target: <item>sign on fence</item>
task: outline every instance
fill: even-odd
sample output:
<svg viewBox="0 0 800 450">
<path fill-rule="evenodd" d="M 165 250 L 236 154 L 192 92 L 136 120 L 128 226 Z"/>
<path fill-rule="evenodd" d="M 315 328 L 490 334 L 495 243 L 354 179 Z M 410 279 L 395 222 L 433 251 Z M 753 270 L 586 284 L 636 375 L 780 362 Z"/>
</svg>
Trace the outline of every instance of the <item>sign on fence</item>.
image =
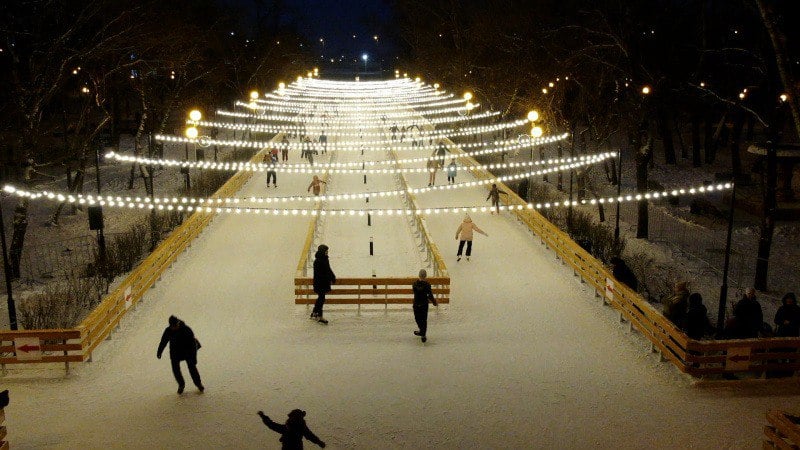
<svg viewBox="0 0 800 450">
<path fill-rule="evenodd" d="M 608 300 L 612 302 L 614 301 L 614 282 L 615 281 L 610 278 L 606 278 L 605 291 L 605 295 Z"/>
<path fill-rule="evenodd" d="M 37 337 L 19 337 L 14 340 L 16 356 L 18 360 L 41 360 L 42 356 L 40 339 Z"/>
<path fill-rule="evenodd" d="M 132 301 L 132 288 L 133 287 L 129 286 L 125 289 L 124 294 L 125 309 L 127 310 L 131 307 Z"/>
<path fill-rule="evenodd" d="M 725 370 L 736 371 L 747 370 L 749 366 L 751 350 L 749 347 L 730 347 L 727 351 Z"/>
</svg>

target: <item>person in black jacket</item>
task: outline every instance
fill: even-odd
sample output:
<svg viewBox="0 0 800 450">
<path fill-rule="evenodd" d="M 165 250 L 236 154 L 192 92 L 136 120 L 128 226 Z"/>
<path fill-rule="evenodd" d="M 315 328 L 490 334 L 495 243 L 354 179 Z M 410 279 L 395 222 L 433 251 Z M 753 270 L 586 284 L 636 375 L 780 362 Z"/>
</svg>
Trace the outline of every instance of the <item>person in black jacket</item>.
<svg viewBox="0 0 800 450">
<path fill-rule="evenodd" d="M 635 292 L 638 290 L 638 280 L 633 272 L 627 265 L 624 260 L 616 256 L 610 259 L 612 266 L 612 274 L 615 279 L 625 284 Z"/>
<path fill-rule="evenodd" d="M 685 332 L 690 338 L 698 340 L 703 338 L 706 332 L 712 329 L 707 313 L 707 309 L 703 302 L 701 294 L 697 293 L 692 293 L 688 298 L 688 307 L 685 322 Z"/>
<path fill-rule="evenodd" d="M 433 295 L 430 283 L 426 280 L 427 274 L 426 269 L 421 269 L 419 273 L 419 279 L 412 284 L 412 289 L 414 294 L 413 307 L 415 320 L 419 330 L 414 332 L 414 335 L 420 336 L 423 343 L 427 340 L 426 334 L 427 328 L 428 304 L 429 302 L 436 306 L 438 306 Z"/>
<path fill-rule="evenodd" d="M 331 285 L 335 283 L 336 277 L 330 266 L 328 255 L 329 246 L 323 244 L 318 247 L 313 265 L 313 283 L 314 291 L 318 296 L 311 315 L 311 319 L 314 319 L 323 324 L 328 324 L 327 320 L 323 318 L 323 309 L 326 293 L 331 290 Z"/>
<path fill-rule="evenodd" d="M 170 357 L 172 370 L 175 378 L 179 386 L 178 390 L 178 394 L 182 394 L 185 386 L 185 382 L 179 365 L 180 361 L 185 360 L 192 380 L 201 393 L 205 390 L 201 380 L 200 375 L 196 367 L 197 361 L 197 351 L 200 347 L 200 343 L 195 337 L 193 331 L 185 323 L 174 316 L 170 316 L 168 321 L 169 325 L 164 331 L 157 352 L 157 358 L 160 359 L 164 349 L 169 342 L 170 348 Z"/>
<path fill-rule="evenodd" d="M 785 295 L 782 300 L 782 304 L 777 311 L 774 320 L 776 327 L 776 336 L 781 337 L 795 337 L 800 336 L 800 306 L 798 306 L 795 294 L 790 292 Z"/>
<path fill-rule="evenodd" d="M 743 298 L 734 306 L 733 313 L 736 328 L 735 335 L 739 338 L 757 338 L 762 327 L 763 321 L 763 314 L 761 306 L 756 298 L 755 289 L 748 288 Z"/>
<path fill-rule="evenodd" d="M 308 428 L 304 419 L 306 412 L 299 409 L 294 409 L 288 414 L 288 418 L 285 424 L 280 424 L 273 421 L 261 411 L 257 413 L 267 427 L 276 432 L 281 434 L 280 443 L 281 441 L 283 450 L 303 450 L 303 437 L 324 449 L 327 445 L 321 440 Z"/>
</svg>

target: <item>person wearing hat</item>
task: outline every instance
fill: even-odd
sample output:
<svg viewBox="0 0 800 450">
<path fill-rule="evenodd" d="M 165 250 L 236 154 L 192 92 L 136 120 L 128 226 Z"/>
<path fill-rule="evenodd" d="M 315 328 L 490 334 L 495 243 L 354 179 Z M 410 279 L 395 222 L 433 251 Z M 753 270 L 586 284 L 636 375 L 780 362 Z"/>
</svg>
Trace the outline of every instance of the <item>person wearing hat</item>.
<svg viewBox="0 0 800 450">
<path fill-rule="evenodd" d="M 280 439 L 283 450 L 303 450 L 303 438 L 307 439 L 322 448 L 326 448 L 326 444 L 313 433 L 308 427 L 304 419 L 306 412 L 299 409 L 295 409 L 288 413 L 288 418 L 284 424 L 280 424 L 273 421 L 261 411 L 257 412 L 263 423 L 272 430 L 282 435 Z"/>
<path fill-rule="evenodd" d="M 689 296 L 688 283 L 684 281 L 676 283 L 673 288 L 673 294 L 666 298 L 663 302 L 663 315 L 679 328 L 684 328 L 688 307 L 688 298 Z"/>
<path fill-rule="evenodd" d="M 169 325 L 164 331 L 157 352 L 157 358 L 160 359 L 165 348 L 168 343 L 170 347 L 170 357 L 173 374 L 178 384 L 178 394 L 183 394 L 185 383 L 180 367 L 180 361 L 186 361 L 189 372 L 193 382 L 201 393 L 205 390 L 201 380 L 200 375 L 196 367 L 197 361 L 197 351 L 200 347 L 200 342 L 195 338 L 193 330 L 175 316 L 170 316 L 168 320 Z"/>
<path fill-rule="evenodd" d="M 330 266 L 328 255 L 329 246 L 323 244 L 318 247 L 313 264 L 313 283 L 314 291 L 318 296 L 316 301 L 310 318 L 324 324 L 328 324 L 327 320 L 323 318 L 323 309 L 326 293 L 331 290 L 331 285 L 335 283 L 336 277 Z"/>
<path fill-rule="evenodd" d="M 465 242 L 467 243 L 466 256 L 468 262 L 470 260 L 473 236 L 473 231 L 476 231 L 488 237 L 488 234 L 476 226 L 472 221 L 471 217 L 467 213 L 457 230 L 455 238 L 460 241 L 457 253 L 457 261 L 460 261 Z"/>
<path fill-rule="evenodd" d="M 414 332 L 414 335 L 420 336 L 423 343 L 427 340 L 426 335 L 427 327 L 428 305 L 429 302 L 438 307 L 438 305 L 432 292 L 431 284 L 426 279 L 428 274 L 424 268 L 419 271 L 419 278 L 412 285 L 412 289 L 414 294 L 413 307 L 415 320 L 419 330 Z"/>
</svg>

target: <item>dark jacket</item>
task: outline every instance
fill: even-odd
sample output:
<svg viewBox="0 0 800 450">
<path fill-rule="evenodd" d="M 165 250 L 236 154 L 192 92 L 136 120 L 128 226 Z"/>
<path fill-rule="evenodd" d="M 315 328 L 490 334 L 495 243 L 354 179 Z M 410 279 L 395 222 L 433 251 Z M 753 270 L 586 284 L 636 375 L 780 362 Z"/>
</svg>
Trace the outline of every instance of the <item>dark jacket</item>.
<svg viewBox="0 0 800 450">
<path fill-rule="evenodd" d="M 437 304 L 433 295 L 430 283 L 424 280 L 418 279 L 412 285 L 414 296 L 413 307 L 426 307 L 429 301 L 436 306 Z"/>
<path fill-rule="evenodd" d="M 638 289 L 638 280 L 635 275 L 627 265 L 623 262 L 619 262 L 614 265 L 612 273 L 614 278 L 619 281 L 623 283 L 636 292 Z"/>
<path fill-rule="evenodd" d="M 702 304 L 702 300 L 698 301 L 693 301 L 690 296 L 690 303 L 686 314 L 685 329 L 686 333 L 690 338 L 699 340 L 705 335 L 706 331 L 711 330 L 711 325 L 707 315 L 707 310 L 706 306 Z"/>
<path fill-rule="evenodd" d="M 784 300 L 784 304 L 777 310 L 774 321 L 776 325 L 776 336 L 783 337 L 795 337 L 800 336 L 800 306 L 796 304 L 787 304 Z M 789 323 L 785 324 L 783 323 L 787 320 Z"/>
<path fill-rule="evenodd" d="M 328 293 L 331 289 L 331 284 L 335 283 L 336 277 L 330 266 L 328 255 L 324 252 L 316 251 L 315 258 L 313 265 L 313 283 L 314 291 L 318 293 Z"/>
<path fill-rule="evenodd" d="M 303 419 L 293 418 L 288 419 L 286 424 L 280 424 L 273 421 L 266 415 L 262 415 L 261 418 L 264 424 L 272 430 L 283 435 L 280 439 L 283 450 L 303 450 L 303 437 L 323 448 L 325 445 L 319 438 L 310 431 Z"/>
<path fill-rule="evenodd" d="M 736 322 L 738 337 L 743 338 L 757 338 L 763 323 L 763 313 L 760 303 L 754 298 L 749 298 L 745 295 L 735 306 L 733 312 Z"/>
<path fill-rule="evenodd" d="M 197 360 L 197 351 L 199 344 L 194 335 L 193 330 L 180 320 L 178 328 L 174 330 L 169 326 L 165 329 L 158 347 L 157 355 L 160 357 L 165 347 L 169 342 L 170 350 L 170 358 L 173 360 L 185 360 L 196 364 Z"/>
</svg>

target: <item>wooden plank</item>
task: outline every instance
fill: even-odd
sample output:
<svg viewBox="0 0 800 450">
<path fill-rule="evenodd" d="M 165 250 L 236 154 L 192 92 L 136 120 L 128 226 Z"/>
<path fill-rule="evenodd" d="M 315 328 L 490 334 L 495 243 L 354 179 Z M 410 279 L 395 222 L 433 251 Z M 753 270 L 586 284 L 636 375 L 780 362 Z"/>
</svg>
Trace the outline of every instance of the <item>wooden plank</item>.
<svg viewBox="0 0 800 450">
<path fill-rule="evenodd" d="M 5 341 L 10 341 L 20 337 L 37 337 L 43 340 L 53 340 L 76 339 L 80 339 L 81 335 L 80 331 L 77 329 L 44 329 L 40 330 L 29 330 L 7 331 L 0 332 L 0 340 Z"/>
<path fill-rule="evenodd" d="M 0 357 L 0 364 L 35 363 L 52 363 L 75 362 L 83 362 L 84 358 L 82 354 L 76 354 L 74 355 L 43 355 L 41 360 L 19 360 L 15 357 Z"/>
<path fill-rule="evenodd" d="M 411 285 L 419 278 L 413 277 L 382 277 L 378 278 L 366 277 L 362 278 L 337 278 L 336 282 L 333 287 L 339 286 L 362 285 L 369 285 L 378 284 L 394 286 L 395 285 Z M 450 285 L 450 277 L 431 277 L 426 280 L 432 285 Z M 294 285 L 313 285 L 313 278 L 295 278 Z"/>
<path fill-rule="evenodd" d="M 799 448 L 796 446 L 800 445 L 800 426 L 788 418 L 785 412 L 776 410 L 772 410 L 767 413 L 767 418 L 770 423 L 775 426 L 778 433 L 786 442 L 787 438 L 794 446 L 786 448 Z"/>
<path fill-rule="evenodd" d="M 413 290 L 409 288 L 384 288 L 380 284 L 374 290 L 371 285 L 360 289 L 341 289 L 335 288 L 328 292 L 325 296 L 348 295 L 409 295 L 413 294 Z M 309 289 L 295 289 L 295 295 L 316 295 L 313 289 Z M 434 287 L 431 291 L 435 294 L 450 294 L 450 288 L 438 288 Z"/>
<path fill-rule="evenodd" d="M 326 304 L 350 304 L 354 305 L 359 304 L 413 304 L 413 298 L 390 298 L 386 299 L 376 298 L 340 298 L 336 297 L 330 298 L 326 298 Z M 305 304 L 309 305 L 314 304 L 316 299 L 310 298 L 295 298 L 295 304 Z M 440 299 L 437 297 L 437 303 L 442 304 L 449 304 L 449 298 L 444 297 Z"/>
</svg>

